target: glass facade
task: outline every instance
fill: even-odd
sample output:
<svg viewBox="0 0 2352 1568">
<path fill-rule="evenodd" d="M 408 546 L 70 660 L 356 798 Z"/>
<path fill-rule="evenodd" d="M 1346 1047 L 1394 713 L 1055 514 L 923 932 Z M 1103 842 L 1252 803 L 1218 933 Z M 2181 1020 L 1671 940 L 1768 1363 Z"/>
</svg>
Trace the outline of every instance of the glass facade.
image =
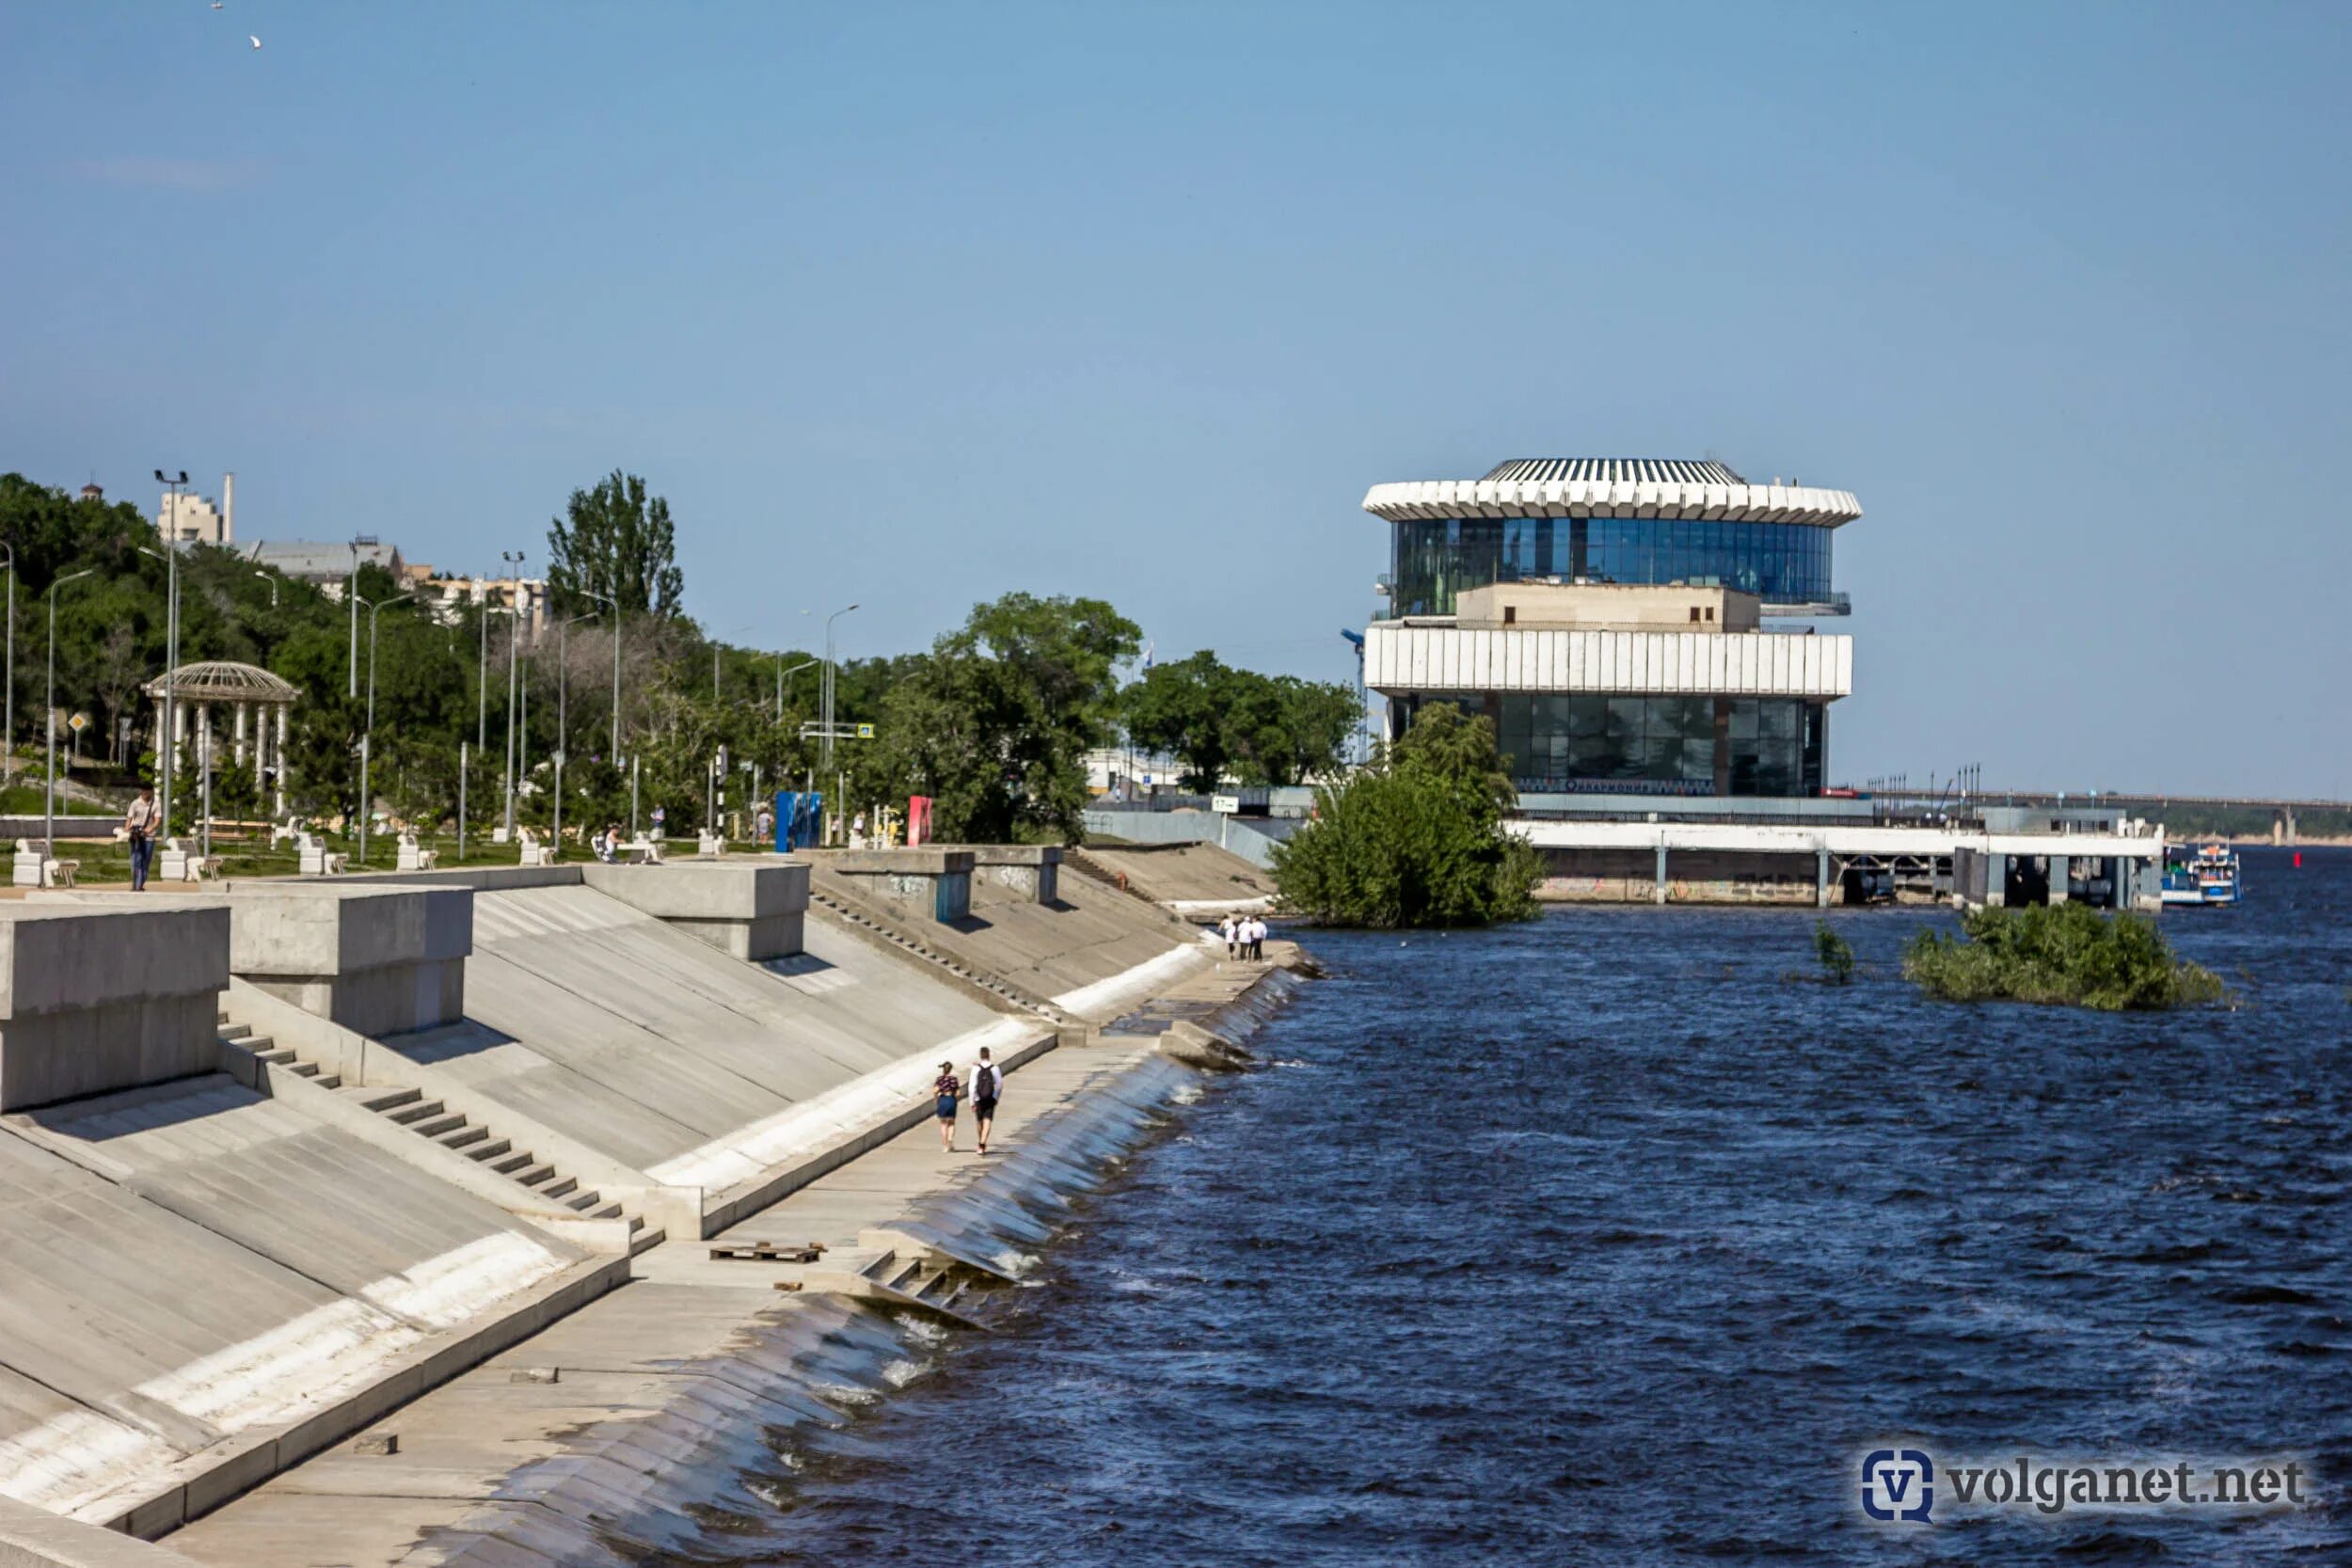
<svg viewBox="0 0 2352 1568">
<path fill-rule="evenodd" d="M 1452 615 L 1461 590 L 1532 578 L 1579 578 L 1613 583 L 1720 586 L 1756 594 L 1771 604 L 1824 603 L 1831 595 L 1832 530 L 1804 524 L 1597 517 L 1594 518 L 1466 518 L 1393 523 L 1393 615 Z"/>
<path fill-rule="evenodd" d="M 1826 720 L 1825 705 L 1798 699 L 1583 694 L 1501 693 L 1469 701 L 1437 695 L 1399 698 L 1393 717 L 1399 734 L 1423 703 L 1453 702 L 1469 712 L 1486 714 L 1496 722 L 1500 748 L 1518 787 L 1525 793 L 1609 792 L 1791 797 L 1817 795 L 1822 784 Z"/>
</svg>

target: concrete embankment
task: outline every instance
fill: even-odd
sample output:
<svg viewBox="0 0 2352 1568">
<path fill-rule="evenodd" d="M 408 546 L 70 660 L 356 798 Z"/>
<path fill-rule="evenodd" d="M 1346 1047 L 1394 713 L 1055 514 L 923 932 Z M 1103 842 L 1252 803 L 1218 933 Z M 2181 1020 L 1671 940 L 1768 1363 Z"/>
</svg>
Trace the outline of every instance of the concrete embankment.
<svg viewBox="0 0 2352 1568">
<path fill-rule="evenodd" d="M 595 1554 L 577 1521 L 643 1513 L 649 1542 L 683 1528 L 667 1497 L 584 1461 L 597 1444 L 747 1444 L 773 1418 L 770 1363 L 816 1385 L 866 1375 L 834 1364 L 844 1342 L 883 1346 L 910 1331 L 858 1306 L 861 1297 L 952 1323 L 976 1282 L 1013 1268 L 1047 1233 L 1057 1199 L 1152 1124 L 1155 1105 L 1223 1051 L 1201 1029 L 1245 1031 L 1284 983 L 1216 962 L 1184 926 L 1107 885 L 1015 856 L 946 918 L 884 897 L 807 905 L 807 867 L 774 858 L 585 875 L 578 868 L 237 887 L 157 909 L 109 895 L 13 906 L 1 919 L 0 1097 L 0 1497 L 149 1536 L 197 1518 L 173 1543 L 212 1561 L 395 1561 L 437 1531 L 572 1562 Z M 981 1042 L 1018 1067 L 1001 1125 L 1007 1158 L 941 1164 L 924 1096 L 940 1058 L 966 1066 Z M 713 1261 L 704 1242 L 826 1242 L 817 1263 Z M 63 952 L 107 953 L 112 963 L 44 962 L 66 931 Z M 821 1398 L 803 1417 L 841 1418 Z"/>
</svg>

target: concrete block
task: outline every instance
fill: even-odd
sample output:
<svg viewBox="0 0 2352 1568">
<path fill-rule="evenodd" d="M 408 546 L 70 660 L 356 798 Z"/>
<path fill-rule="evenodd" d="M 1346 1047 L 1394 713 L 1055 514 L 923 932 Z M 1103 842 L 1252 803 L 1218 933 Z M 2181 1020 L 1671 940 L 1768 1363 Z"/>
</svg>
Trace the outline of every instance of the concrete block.
<svg viewBox="0 0 2352 1568">
<path fill-rule="evenodd" d="M 1064 852 L 1059 846 L 973 846 L 974 878 L 1005 886 L 1041 905 L 1053 905 L 1058 903 L 1058 872 Z"/>
<path fill-rule="evenodd" d="M 905 849 L 850 851 L 829 856 L 827 865 L 849 879 L 865 895 L 914 915 L 946 924 L 966 918 L 970 911 L 970 895 L 975 861 L 972 849 L 924 847 Z"/>
<path fill-rule="evenodd" d="M 218 1065 L 216 998 L 227 983 L 228 911 L 216 905 L 128 907 L 60 903 L 23 903 L 0 909 L 0 1110 L 13 1110 L 215 1070 Z"/>
<path fill-rule="evenodd" d="M 740 958 L 755 962 L 801 953 L 809 889 L 809 863 L 775 858 L 756 861 L 654 866 L 592 865 L 581 868 L 585 884 Z"/>
<path fill-rule="evenodd" d="M 180 1553 L 101 1526 L 78 1521 L 0 1496 L 0 1568 L 196 1568 L 195 1561 Z"/>
<path fill-rule="evenodd" d="M 464 962 L 471 949 L 472 891 L 466 888 L 301 883 L 239 883 L 230 888 L 231 972 L 271 994 L 362 1035 L 383 1037 L 451 1023 L 464 1015 Z"/>
</svg>

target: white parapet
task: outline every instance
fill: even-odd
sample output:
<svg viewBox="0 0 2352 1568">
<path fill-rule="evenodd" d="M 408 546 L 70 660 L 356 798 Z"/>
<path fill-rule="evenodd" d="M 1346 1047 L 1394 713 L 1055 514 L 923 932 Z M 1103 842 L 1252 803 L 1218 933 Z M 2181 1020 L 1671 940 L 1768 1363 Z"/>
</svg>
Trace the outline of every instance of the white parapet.
<svg viewBox="0 0 2352 1568">
<path fill-rule="evenodd" d="M 1365 683 L 1380 692 L 1483 691 L 1649 693 L 1838 699 L 1851 693 L 1852 677 L 1851 636 L 1765 633 L 1601 631 L 1560 628 L 1465 628 L 1449 625 L 1388 622 L 1370 626 L 1365 643 Z"/>
</svg>

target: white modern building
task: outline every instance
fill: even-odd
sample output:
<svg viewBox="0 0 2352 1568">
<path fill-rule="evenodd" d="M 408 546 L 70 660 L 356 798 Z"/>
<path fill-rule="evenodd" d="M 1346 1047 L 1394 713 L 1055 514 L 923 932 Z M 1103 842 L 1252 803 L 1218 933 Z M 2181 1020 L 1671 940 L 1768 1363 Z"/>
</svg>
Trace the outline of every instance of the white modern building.
<svg viewBox="0 0 2352 1568">
<path fill-rule="evenodd" d="M 1831 713 L 1855 684 L 1853 639 L 1818 625 L 1849 613 L 1831 569 L 1837 532 L 1863 514 L 1852 492 L 1773 480 L 1758 484 L 1716 461 L 1581 458 L 1508 460 L 1479 478 L 1374 484 L 1361 505 L 1391 527 L 1391 567 L 1378 585 L 1389 601 L 1364 635 L 1364 682 L 1384 703 L 1388 736 L 1402 735 L 1421 707 L 1440 702 L 1490 719 L 1519 793 L 1518 829 L 1547 856 L 1550 896 L 1604 900 L 1820 901 L 1952 889 L 1955 857 L 1967 855 L 1983 896 L 2152 904 L 2161 832 L 2141 822 L 2074 820 L 2019 827 L 1941 813 L 1893 822 L 1868 800 L 1829 788 Z"/>
<path fill-rule="evenodd" d="M 233 472 L 224 475 L 220 501 L 182 492 L 165 491 L 160 498 L 156 522 L 159 534 L 167 542 L 227 545 L 233 542 Z"/>
</svg>

